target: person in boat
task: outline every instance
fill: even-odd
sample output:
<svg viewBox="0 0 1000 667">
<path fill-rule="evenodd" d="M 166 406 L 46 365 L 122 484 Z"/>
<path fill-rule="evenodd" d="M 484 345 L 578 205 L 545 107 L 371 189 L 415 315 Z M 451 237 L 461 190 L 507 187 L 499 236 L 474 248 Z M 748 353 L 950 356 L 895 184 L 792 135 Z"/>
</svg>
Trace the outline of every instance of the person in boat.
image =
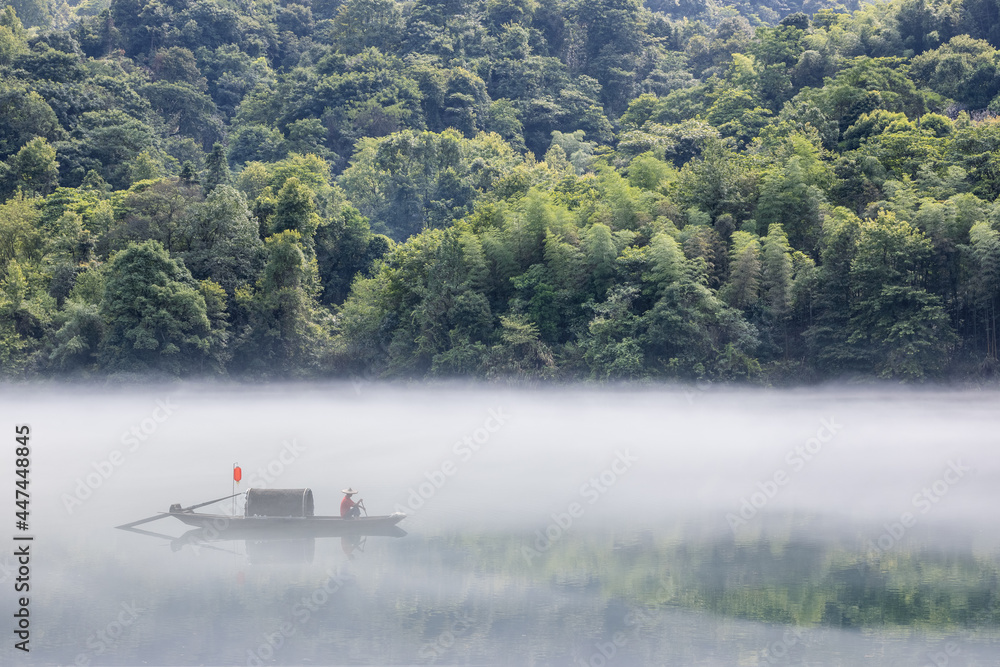
<svg viewBox="0 0 1000 667">
<path fill-rule="evenodd" d="M 351 497 L 359 493 L 351 487 L 349 487 L 341 492 L 345 494 L 341 504 L 341 518 L 356 518 L 360 516 L 361 501 L 355 503 Z"/>
</svg>

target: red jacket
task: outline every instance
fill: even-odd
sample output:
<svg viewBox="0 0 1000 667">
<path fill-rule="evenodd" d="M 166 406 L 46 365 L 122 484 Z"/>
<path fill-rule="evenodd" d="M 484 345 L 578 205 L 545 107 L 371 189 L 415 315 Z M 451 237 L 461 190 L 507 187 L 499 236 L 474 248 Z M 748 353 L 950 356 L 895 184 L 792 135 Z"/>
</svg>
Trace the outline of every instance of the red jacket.
<svg viewBox="0 0 1000 667">
<path fill-rule="evenodd" d="M 341 503 L 340 512 L 342 518 L 348 516 L 350 512 L 356 505 L 356 504 L 349 495 L 345 495 Z"/>
</svg>

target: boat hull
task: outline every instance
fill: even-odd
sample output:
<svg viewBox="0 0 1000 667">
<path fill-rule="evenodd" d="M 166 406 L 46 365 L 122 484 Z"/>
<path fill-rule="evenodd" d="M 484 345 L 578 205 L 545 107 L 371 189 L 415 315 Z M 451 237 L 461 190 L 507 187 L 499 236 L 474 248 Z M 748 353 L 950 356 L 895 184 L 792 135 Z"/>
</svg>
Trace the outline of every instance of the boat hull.
<svg viewBox="0 0 1000 667">
<path fill-rule="evenodd" d="M 360 517 L 347 519 L 334 516 L 288 517 L 270 517 L 266 516 L 236 517 L 224 515 L 189 512 L 170 512 L 169 515 L 203 532 L 206 539 L 283 539 L 314 537 L 332 537 L 349 535 L 400 536 L 407 534 L 397 525 L 406 515 L 402 513 L 383 516 Z"/>
</svg>

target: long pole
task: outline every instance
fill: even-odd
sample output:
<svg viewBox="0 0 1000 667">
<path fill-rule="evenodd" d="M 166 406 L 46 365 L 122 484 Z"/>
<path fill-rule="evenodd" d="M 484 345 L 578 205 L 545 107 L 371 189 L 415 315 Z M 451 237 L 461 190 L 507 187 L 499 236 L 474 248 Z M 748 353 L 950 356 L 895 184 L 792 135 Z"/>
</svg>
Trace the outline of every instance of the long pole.
<svg viewBox="0 0 1000 667">
<path fill-rule="evenodd" d="M 235 505 L 236 501 L 235 500 L 235 470 L 238 465 L 238 462 L 234 462 L 233 466 L 232 475 L 233 506 L 232 515 L 234 517 L 236 512 Z"/>
<path fill-rule="evenodd" d="M 172 512 L 160 512 L 157 515 L 136 521 L 116 527 L 120 529 L 126 529 L 162 518 L 166 516 L 170 516 Z M 185 512 L 212 504 L 217 503 L 230 498 L 231 497 L 223 497 L 188 507 L 179 509 L 174 513 Z"/>
</svg>

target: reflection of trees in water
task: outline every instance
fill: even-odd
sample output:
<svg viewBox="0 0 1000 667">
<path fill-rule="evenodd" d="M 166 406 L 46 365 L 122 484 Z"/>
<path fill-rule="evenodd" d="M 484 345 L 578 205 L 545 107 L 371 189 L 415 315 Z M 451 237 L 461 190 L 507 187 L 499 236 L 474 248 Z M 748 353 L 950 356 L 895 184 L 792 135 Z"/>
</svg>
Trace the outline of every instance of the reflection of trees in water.
<svg viewBox="0 0 1000 667">
<path fill-rule="evenodd" d="M 996 628 L 1000 623 L 1000 553 L 977 554 L 965 549 L 900 548 L 879 558 L 841 543 L 823 543 L 816 539 L 760 538 L 737 541 L 729 537 L 703 541 L 652 540 L 647 534 L 644 539 L 566 539 L 564 544 L 556 545 L 536 576 L 546 574 L 555 580 L 573 562 L 574 570 L 594 574 L 604 597 L 630 600 L 653 607 L 672 606 L 700 610 L 757 621 L 851 628 L 868 628 L 910 626 L 930 630 L 950 630 L 960 628 Z"/>
<path fill-rule="evenodd" d="M 511 664 L 550 663 L 558 656 L 589 657 L 595 644 L 623 631 L 629 638 L 622 655 L 662 655 L 683 626 L 734 628 L 729 618 L 765 622 L 748 625 L 760 634 L 773 623 L 885 630 L 912 628 L 942 633 L 965 628 L 996 630 L 999 557 L 956 547 L 951 550 L 894 550 L 877 561 L 848 541 L 801 540 L 791 537 L 746 539 L 661 537 L 648 533 L 588 534 L 569 532 L 529 566 L 520 552 L 529 534 L 454 534 L 369 542 L 364 555 L 347 564 L 340 540 L 317 540 L 312 562 L 249 566 L 234 555 L 212 552 L 175 554 L 164 548 L 162 558 L 138 559 L 126 551 L 104 554 L 52 543 L 48 554 L 60 567 L 40 567 L 37 604 L 47 612 L 36 621 L 46 640 L 39 648 L 39 659 L 66 663 L 85 650 L 88 637 L 114 619 L 123 600 L 145 610 L 100 664 L 131 664 L 154 656 L 157 664 L 246 663 L 247 651 L 256 651 L 285 626 L 274 660 L 281 664 L 319 658 L 341 662 L 390 663 L 491 663 L 501 655 Z"/>
</svg>

